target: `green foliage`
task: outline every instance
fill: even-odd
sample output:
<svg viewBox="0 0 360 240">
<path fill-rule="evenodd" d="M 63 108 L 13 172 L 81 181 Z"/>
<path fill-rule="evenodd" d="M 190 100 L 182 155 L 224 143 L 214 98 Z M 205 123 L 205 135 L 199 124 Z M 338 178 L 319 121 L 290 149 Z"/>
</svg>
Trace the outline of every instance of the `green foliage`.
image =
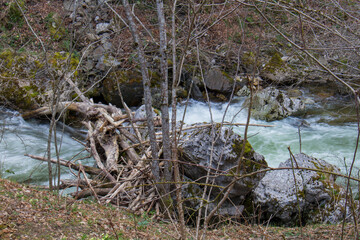
<svg viewBox="0 0 360 240">
<path fill-rule="evenodd" d="M 7 169 L 6 168 L 5 173 L 14 174 L 15 174 L 15 172 L 9 169 Z"/>
</svg>

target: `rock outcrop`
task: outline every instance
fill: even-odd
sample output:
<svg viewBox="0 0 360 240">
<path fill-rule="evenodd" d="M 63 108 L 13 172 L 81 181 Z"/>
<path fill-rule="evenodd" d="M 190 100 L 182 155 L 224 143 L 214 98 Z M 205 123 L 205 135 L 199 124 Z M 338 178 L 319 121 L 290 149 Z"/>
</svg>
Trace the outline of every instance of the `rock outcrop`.
<svg viewBox="0 0 360 240">
<path fill-rule="evenodd" d="M 235 133 L 228 127 L 220 127 L 219 125 L 214 127 L 213 133 L 210 127 L 200 127 L 184 131 L 179 146 L 180 156 L 180 160 L 190 164 L 183 164 L 184 175 L 195 181 L 199 180 L 203 182 L 209 169 L 211 175 L 220 175 L 211 179 L 214 185 L 225 187 L 233 180 L 233 176 L 225 176 L 226 174 L 230 175 L 234 173 L 239 161 L 241 150 L 244 143 L 243 138 L 239 135 Z M 245 144 L 245 151 L 240 170 L 240 175 L 242 175 L 266 168 L 267 164 L 263 156 L 255 152 L 248 140 Z M 253 188 L 257 186 L 258 183 L 264 174 L 255 174 L 255 175 L 240 179 L 236 182 L 234 187 L 230 193 L 230 198 L 237 198 L 244 199 L 247 194 L 251 192 Z M 214 189 L 213 194 L 214 196 L 219 193 L 220 189 Z"/>
<path fill-rule="evenodd" d="M 243 138 L 231 130 L 231 128 L 225 127 L 220 128 L 220 125 L 215 126 L 212 134 L 211 127 L 202 127 L 198 125 L 200 127 L 184 131 L 179 146 L 180 155 L 178 159 L 189 164 L 182 164 L 185 178 L 192 182 L 183 186 L 184 205 L 189 216 L 199 209 L 200 203 L 204 189 L 203 185 L 198 185 L 195 183 L 204 183 L 208 170 L 210 171 L 210 179 L 209 184 L 214 187 L 208 187 L 207 191 L 211 190 L 210 199 L 211 203 L 205 208 L 209 212 L 215 208 L 219 199 L 214 200 L 223 188 L 228 186 L 234 179 L 232 175 L 237 167 L 243 143 Z M 244 208 L 243 202 L 249 195 L 254 187 L 256 187 L 264 174 L 254 174 L 254 175 L 240 179 L 235 184 L 229 195 L 230 201 L 225 201 L 217 212 L 213 217 L 223 217 L 240 218 Z M 240 170 L 240 176 L 266 168 L 267 164 L 263 156 L 255 152 L 249 142 L 245 142 L 245 151 Z"/>
<path fill-rule="evenodd" d="M 299 72 L 290 67 L 287 62 L 287 58 L 286 57 L 282 57 L 281 53 L 277 52 L 275 52 L 271 57 L 268 62 L 264 65 L 260 73 L 261 77 L 272 83 L 277 84 L 286 84 L 291 83 L 299 79 Z"/>
<path fill-rule="evenodd" d="M 280 120 L 289 116 L 301 113 L 305 109 L 305 105 L 303 101 L 298 97 L 290 97 L 283 91 L 277 89 L 273 87 L 269 87 L 260 91 L 255 94 L 253 98 L 252 109 L 252 115 L 255 119 L 259 119 L 269 121 Z M 244 103 L 245 107 L 249 105 L 249 99 Z"/>
<path fill-rule="evenodd" d="M 321 171 L 300 170 L 296 169 L 280 170 L 268 172 L 260 182 L 254 191 L 254 202 L 258 208 L 263 220 L 270 220 L 278 223 L 290 225 L 298 224 L 301 215 L 302 225 L 308 221 L 313 222 L 321 222 L 332 223 L 339 222 L 343 216 L 343 200 L 341 197 L 341 189 L 335 182 L 336 176 L 322 172 L 321 170 L 338 173 L 339 169 L 323 160 L 310 157 L 304 154 L 297 154 L 294 159 L 289 159 L 279 165 L 279 168 L 290 168 L 295 167 L 316 169 Z"/>
</svg>

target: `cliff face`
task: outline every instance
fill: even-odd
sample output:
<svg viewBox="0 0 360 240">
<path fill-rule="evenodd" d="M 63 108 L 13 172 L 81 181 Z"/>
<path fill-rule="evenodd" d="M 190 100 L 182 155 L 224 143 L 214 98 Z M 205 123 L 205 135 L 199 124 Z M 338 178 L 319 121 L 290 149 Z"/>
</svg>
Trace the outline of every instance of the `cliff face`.
<svg viewBox="0 0 360 240">
<path fill-rule="evenodd" d="M 312 2 L 306 5 L 297 5 L 292 1 L 285 3 L 270 3 L 262 6 L 260 1 L 254 5 L 230 1 L 216 1 L 204 4 L 199 3 L 191 5 L 185 1 L 178 1 L 175 11 L 176 49 L 177 68 L 182 60 L 181 81 L 177 90 L 180 98 L 189 95 L 200 100 L 205 89 L 209 90 L 210 97 L 222 101 L 229 97 L 234 87 L 236 91 L 251 83 L 257 90 L 271 85 L 277 87 L 292 86 L 321 87 L 321 91 L 336 88 L 342 95 L 347 93 L 343 84 L 332 83 L 335 75 L 353 87 L 357 87 L 360 59 L 356 50 L 359 43 L 359 3 L 355 1 L 346 1 L 337 6 L 325 1 Z M 13 92 L 13 99 L 3 94 L 2 102 L 10 103 L 19 108 L 30 108 L 48 101 L 55 89 L 50 87 L 49 82 L 55 83 L 56 87 L 60 86 L 61 98 L 66 99 L 77 98 L 63 78 L 67 73 L 81 90 L 96 101 L 109 102 L 120 106 L 118 96 L 112 90 L 120 86 L 129 105 L 140 105 L 142 100 L 142 89 L 136 50 L 126 19 L 123 7 L 120 3 L 91 0 L 74 1 L 70 0 L 48 2 L 43 0 L 10 2 L 2 0 L 0 4 L 4 9 L 0 17 L 2 21 L 0 46 L 1 56 L 1 85 L 4 92 Z M 140 32 L 152 81 L 153 93 L 155 100 L 159 94 L 160 79 L 159 74 L 159 33 L 155 1 L 138 1 L 132 5 L 137 25 Z M 167 25 L 169 77 L 171 81 L 172 60 L 170 44 L 174 41 L 171 36 L 171 5 L 165 4 L 165 14 Z M 26 99 L 38 94 L 42 95 L 41 99 Z M 9 78 L 16 82 L 15 86 L 9 83 Z M 19 99 L 30 104 L 19 104 Z M 257 81 L 248 81 L 254 76 Z M 327 71 L 332 70 L 334 77 Z M 191 82 L 193 87 L 189 92 Z M 135 89 L 132 94 L 129 89 Z"/>
</svg>

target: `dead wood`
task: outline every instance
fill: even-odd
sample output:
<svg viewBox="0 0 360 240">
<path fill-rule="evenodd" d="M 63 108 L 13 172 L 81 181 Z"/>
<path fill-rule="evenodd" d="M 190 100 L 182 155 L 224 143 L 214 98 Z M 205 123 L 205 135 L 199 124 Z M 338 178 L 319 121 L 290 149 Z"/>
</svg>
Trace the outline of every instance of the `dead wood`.
<svg viewBox="0 0 360 240">
<path fill-rule="evenodd" d="M 106 196 L 111 189 L 112 188 L 94 188 L 92 191 L 90 188 L 86 189 L 85 189 L 79 192 L 76 192 L 69 194 L 76 199 L 86 198 L 87 197 L 94 196 L 94 191 L 96 194 L 97 195 L 102 196 Z"/>
<path fill-rule="evenodd" d="M 132 211 L 140 213 L 147 211 L 154 207 L 157 213 L 161 215 L 160 208 L 160 200 L 162 198 L 156 188 L 157 183 L 154 176 L 153 167 L 153 163 L 157 161 L 157 166 L 161 172 L 166 166 L 164 161 L 159 160 L 164 149 L 162 145 L 163 137 L 160 132 L 156 133 L 156 140 L 160 150 L 154 154 L 151 150 L 150 142 L 146 128 L 146 122 L 141 123 L 146 130 L 142 129 L 136 124 L 139 119 L 134 119 L 134 115 L 129 108 L 125 107 L 126 114 L 116 107 L 102 104 L 95 104 L 88 101 L 84 102 L 61 102 L 57 108 L 59 112 L 66 110 L 75 111 L 85 116 L 85 120 L 81 123 L 87 128 L 88 132 L 86 140 L 86 147 L 93 157 L 96 163 L 96 167 L 85 166 L 80 164 L 76 164 L 70 161 L 60 159 L 60 165 L 66 166 L 79 172 L 74 174 L 79 178 L 75 180 L 62 180 L 59 188 L 62 189 L 69 187 L 77 187 L 83 190 L 70 194 L 77 199 L 93 196 L 100 202 L 112 203 Z M 27 112 L 23 114 L 23 118 L 37 117 L 52 114 L 50 107 L 43 107 L 36 110 Z M 185 128 L 182 130 L 201 127 L 210 127 L 209 123 Z M 32 158 L 43 161 L 48 161 L 45 158 L 31 155 L 25 155 Z M 51 159 L 52 163 L 57 164 L 57 159 Z M 234 124 L 224 123 L 224 125 L 243 125 L 241 124 Z M 156 161 L 149 161 L 154 156 L 156 156 Z M 92 179 L 88 178 L 85 173 L 92 175 Z M 154 122 L 161 124 L 161 121 L 157 121 L 154 116 Z M 269 127 L 269 125 L 253 125 L 256 126 Z"/>
<path fill-rule="evenodd" d="M 122 124 L 118 122 L 120 122 L 128 117 L 127 114 L 122 114 L 120 109 L 110 105 L 100 104 L 95 104 L 88 102 L 61 102 L 58 104 L 57 111 L 58 113 L 67 110 L 74 111 L 80 113 L 89 118 L 95 117 L 101 112 L 107 111 L 111 115 L 116 119 L 116 124 Z M 50 115 L 52 114 L 52 110 L 50 106 L 43 106 L 43 107 L 23 113 L 22 116 L 25 119 L 33 118 L 43 116 Z"/>
<path fill-rule="evenodd" d="M 83 179 L 63 179 L 62 178 L 61 183 L 58 187 L 58 189 L 64 189 L 72 187 L 78 187 L 82 189 L 88 187 L 88 183 Z M 90 180 L 90 181 L 92 185 L 96 185 L 96 182 L 94 180 Z"/>
<path fill-rule="evenodd" d="M 59 160 L 60 164 L 60 165 L 65 166 L 78 171 L 80 170 L 80 165 L 67 160 L 61 159 Z M 102 173 L 101 169 L 93 167 L 87 166 L 83 166 L 86 173 L 93 175 L 99 175 Z M 27 154 L 25 154 L 25 156 L 38 160 L 46 162 L 49 160 L 47 158 L 33 155 Z M 52 163 L 57 164 L 57 159 L 50 159 Z"/>
</svg>

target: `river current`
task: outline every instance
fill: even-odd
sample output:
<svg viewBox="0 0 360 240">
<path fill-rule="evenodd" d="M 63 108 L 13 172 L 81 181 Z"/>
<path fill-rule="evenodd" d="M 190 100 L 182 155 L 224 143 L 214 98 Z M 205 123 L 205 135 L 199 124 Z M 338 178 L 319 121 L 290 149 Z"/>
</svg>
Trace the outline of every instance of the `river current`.
<svg viewBox="0 0 360 240">
<path fill-rule="evenodd" d="M 49 123 L 45 121 L 33 120 L 26 121 L 16 112 L 0 108 L 0 174 L 5 178 L 10 178 L 17 181 L 43 185 L 48 184 L 48 168 L 47 163 L 32 159 L 23 154 L 37 155 L 41 157 L 45 157 L 47 152 L 47 146 L 49 130 Z M 83 145 L 72 138 L 69 129 L 65 131 L 59 125 L 57 133 L 57 140 L 59 148 L 60 158 L 68 160 L 84 158 L 89 155 L 84 149 Z M 68 169 L 62 166 L 61 170 L 62 174 L 62 178 L 73 178 Z M 80 160 L 84 165 L 94 161 L 90 158 Z M 54 144 L 54 140 L 52 140 L 52 158 L 56 158 Z M 53 165 L 53 172 L 56 170 Z"/>
<path fill-rule="evenodd" d="M 40 156 L 46 156 L 49 124 L 35 120 L 25 121 L 15 112 L 0 108 L 0 172 L 3 177 L 34 184 L 47 184 L 47 164 L 24 156 L 25 153 Z M 341 168 L 345 172 L 345 165 L 349 166 L 353 158 L 357 134 L 357 123 L 350 123 L 339 125 L 330 125 L 319 122 L 320 116 L 306 117 L 306 124 L 302 124 L 301 131 L 302 152 L 327 161 Z M 300 152 L 298 128 L 305 119 L 289 117 L 280 121 L 268 122 L 252 119 L 250 123 L 273 125 L 273 127 L 249 127 L 249 141 L 257 152 L 263 155 L 270 166 L 276 167 L 282 162 L 289 158 L 288 146 L 294 154 Z M 187 108 L 185 116 L 185 123 L 209 122 L 212 116 L 214 122 L 221 122 L 224 116 L 225 121 L 236 123 L 246 123 L 247 110 L 242 108 L 242 101 L 236 101 L 227 108 L 227 104 L 221 103 L 211 103 L 211 116 L 208 104 L 191 100 Z M 57 136 L 60 148 L 60 158 L 69 160 L 75 158 L 81 158 L 88 155 L 84 150 L 84 146 L 72 138 L 70 133 L 58 130 Z M 181 120 L 186 104 L 179 104 L 177 118 Z M 242 136 L 244 132 L 244 127 L 234 127 L 235 131 Z M 64 168 L 62 178 L 70 178 L 71 174 Z M 81 160 L 83 164 L 90 164 L 94 160 L 90 159 Z M 359 161 L 357 156 L 355 166 L 359 166 Z M 76 155 L 82 151 L 82 155 Z"/>
</svg>

